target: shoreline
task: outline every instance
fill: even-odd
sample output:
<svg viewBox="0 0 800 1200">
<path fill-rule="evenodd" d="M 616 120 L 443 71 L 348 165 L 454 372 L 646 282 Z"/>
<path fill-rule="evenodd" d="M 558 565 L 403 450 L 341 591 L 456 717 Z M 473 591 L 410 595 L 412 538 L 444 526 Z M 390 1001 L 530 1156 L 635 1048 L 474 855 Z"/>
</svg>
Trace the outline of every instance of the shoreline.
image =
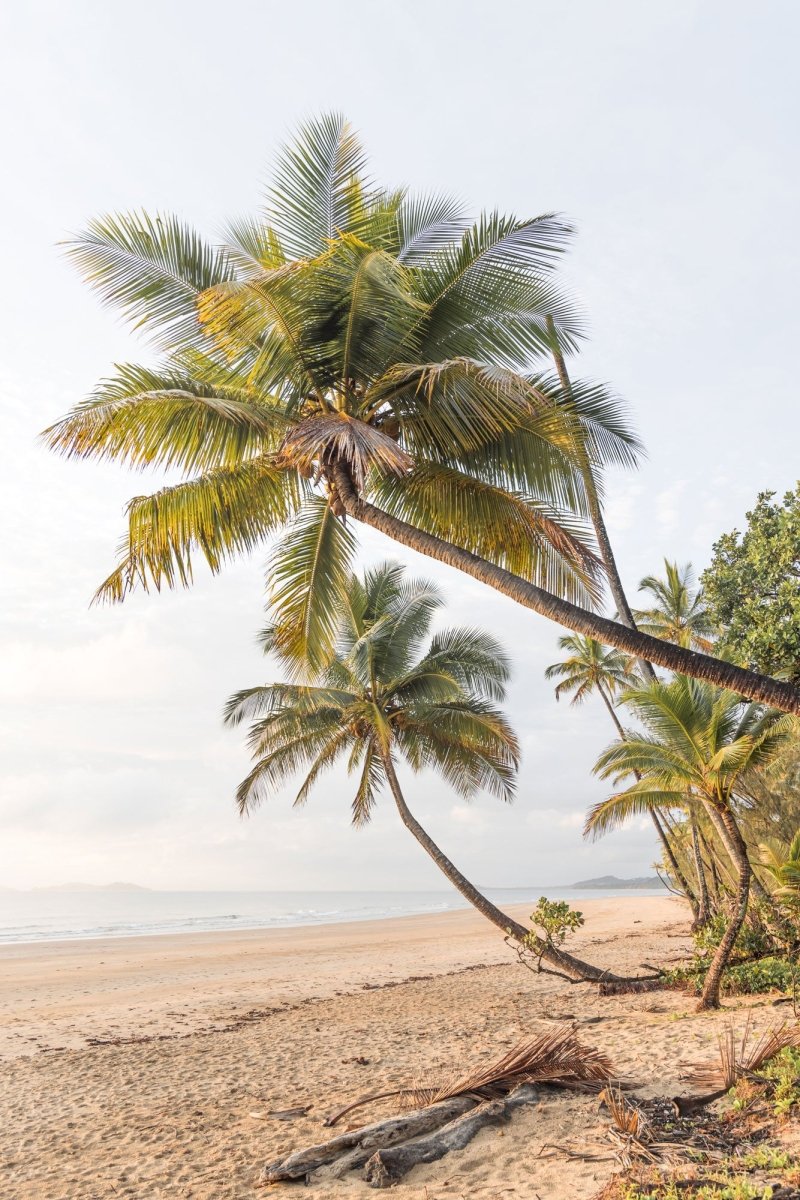
<svg viewBox="0 0 800 1200">
<path fill-rule="evenodd" d="M 182 924 L 180 928 L 161 928 L 157 920 L 127 931 L 94 927 L 87 930 L 47 932 L 39 936 L 4 938 L 0 932 L 0 954 L 5 948 L 42 946 L 157 937 L 234 934 L 247 932 L 260 933 L 273 930 L 290 930 L 389 921 L 419 916 L 434 917 L 469 910 L 470 904 L 457 894 L 444 891 L 438 894 L 445 898 L 441 904 L 426 904 L 399 912 L 395 910 L 373 911 L 358 916 L 358 910 L 343 909 L 338 912 L 301 917 L 294 913 L 259 918 L 246 915 L 193 916 L 165 919 L 165 924 Z M 529 897 L 523 900 L 520 896 L 524 888 L 483 888 L 484 892 L 498 904 L 508 908 L 534 907 L 540 896 L 567 900 L 575 905 L 618 899 L 662 899 L 672 894 L 666 889 L 579 889 L 568 887 L 531 887 Z M 255 892 L 236 893 L 175 890 L 174 895 L 266 896 L 287 895 L 292 893 Z M 375 893 L 367 891 L 364 896 L 378 895 L 415 896 L 417 892 Z M 96 897 L 102 893 L 78 891 L 58 894 Z M 353 896 L 352 891 L 327 892 L 331 896 Z M 154 890 L 151 894 L 168 897 L 172 892 Z M 184 927 L 191 923 L 198 924 L 198 928 Z M 301 897 L 309 895 L 301 891 L 295 894 Z M 510 898 L 503 899 L 503 892 Z"/>
<path fill-rule="evenodd" d="M 0 1058 L 83 1047 L 92 1039 L 111 1040 L 219 1029 L 258 1011 L 368 990 L 422 976 L 435 978 L 471 966 L 510 964 L 513 958 L 500 933 L 470 907 L 433 914 L 418 914 L 304 926 L 6 944 L 0 948 Z M 569 943 L 576 954 L 592 958 L 592 948 L 617 938 L 621 930 L 645 919 L 646 925 L 683 920 L 683 905 L 670 896 L 601 899 L 582 902 L 587 923 Z M 509 915 L 526 922 L 530 904 L 509 906 Z"/>
</svg>

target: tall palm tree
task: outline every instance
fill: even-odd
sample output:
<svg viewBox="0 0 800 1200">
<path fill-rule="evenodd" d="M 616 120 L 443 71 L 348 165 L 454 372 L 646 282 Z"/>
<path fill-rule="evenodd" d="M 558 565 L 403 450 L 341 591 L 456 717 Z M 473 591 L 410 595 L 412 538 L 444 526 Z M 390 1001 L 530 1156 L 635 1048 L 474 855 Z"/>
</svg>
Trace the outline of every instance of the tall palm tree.
<svg viewBox="0 0 800 1200">
<path fill-rule="evenodd" d="M 510 663 L 501 646 L 490 636 L 474 629 L 456 628 L 437 633 L 425 646 L 433 616 L 443 601 L 433 585 L 422 581 L 405 581 L 403 567 L 387 563 L 351 579 L 335 633 L 336 649 L 314 686 L 287 682 L 252 688 L 233 695 L 224 714 L 229 725 L 252 719 L 249 741 L 255 763 L 236 793 L 240 811 L 247 814 L 282 787 L 286 780 L 302 768 L 307 772 L 294 803 L 303 804 L 323 772 L 342 762 L 359 775 L 352 804 L 353 823 L 358 826 L 368 822 L 381 789 L 388 786 L 402 821 L 447 878 L 473 906 L 504 932 L 522 939 L 529 931 L 490 902 L 456 867 L 410 813 L 395 767 L 401 759 L 414 772 L 433 769 L 464 799 L 483 789 L 507 802 L 512 799 L 519 756 L 518 740 L 495 702 L 503 699 Z M 548 948 L 545 957 L 560 969 L 580 978 L 604 978 L 607 974 L 564 953 Z M 278 626 L 267 630 L 264 645 L 284 658 L 285 650 Z"/>
<path fill-rule="evenodd" d="M 713 647 L 713 623 L 706 609 L 701 588 L 695 586 L 693 567 L 688 563 L 682 566 L 664 559 L 665 577 L 647 576 L 640 581 L 639 590 L 650 593 L 653 602 L 650 608 L 635 610 L 634 616 L 638 627 L 644 632 L 688 649 L 710 652 Z"/>
<path fill-rule="evenodd" d="M 619 782 L 634 774 L 635 782 L 590 810 L 586 830 L 596 836 L 622 823 L 632 815 L 656 808 L 682 807 L 690 793 L 702 806 L 729 852 L 736 871 L 736 891 L 728 925 L 707 971 L 700 1003 L 701 1008 L 718 1007 L 721 977 L 746 916 L 752 873 L 747 851 L 735 813 L 742 773 L 768 763 L 779 751 L 795 725 L 791 718 L 753 704 L 743 704 L 739 696 L 678 675 L 670 683 L 656 683 L 627 695 L 625 700 L 645 727 L 645 733 L 628 732 L 625 740 L 612 744 L 599 758 L 595 769 L 600 776 Z"/>
<path fill-rule="evenodd" d="M 620 739 L 627 737 L 614 707 L 614 697 L 642 683 L 632 668 L 630 659 L 618 651 L 606 649 L 593 639 L 575 635 L 565 635 L 558 639 L 558 647 L 566 652 L 568 657 L 545 668 L 545 679 L 559 679 L 555 692 L 557 701 L 564 694 L 572 694 L 571 705 L 581 705 L 589 695 L 596 693 L 601 697 Z M 675 854 L 658 813 L 653 808 L 650 815 L 672 874 L 691 905 L 696 924 L 701 920 L 700 906 Z"/>
<path fill-rule="evenodd" d="M 289 527 L 279 568 L 286 584 L 284 595 L 311 663 L 325 661 L 332 622 L 352 565 L 353 537 L 338 518 L 346 515 L 417 551 L 449 564 L 566 627 L 673 670 L 705 678 L 791 711 L 800 711 L 800 694 L 792 686 L 668 644 L 602 617 L 592 610 L 599 588 L 596 559 L 584 533 L 586 463 L 634 462 L 638 447 L 617 401 L 603 388 L 573 382 L 567 396 L 557 379 L 534 371 L 537 361 L 552 345 L 548 316 L 556 323 L 560 345 L 575 345 L 580 322 L 553 281 L 553 268 L 568 243 L 570 228 L 550 214 L 530 220 L 487 214 L 471 225 L 451 200 L 380 189 L 367 177 L 363 150 L 343 118 L 328 115 L 305 126 L 279 160 L 265 219 L 233 223 L 222 246 L 213 248 L 175 216 L 119 215 L 95 220 L 69 251 L 100 296 L 152 337 L 164 355 L 156 367 L 121 366 L 90 398 L 44 434 L 50 447 L 69 455 L 117 459 L 134 466 L 176 468 L 185 480 L 130 502 L 123 558 L 99 594 L 118 601 L 133 587 L 187 584 L 198 552 L 217 571 L 226 559 Z M 295 566 L 295 537 L 317 549 Z"/>
</svg>

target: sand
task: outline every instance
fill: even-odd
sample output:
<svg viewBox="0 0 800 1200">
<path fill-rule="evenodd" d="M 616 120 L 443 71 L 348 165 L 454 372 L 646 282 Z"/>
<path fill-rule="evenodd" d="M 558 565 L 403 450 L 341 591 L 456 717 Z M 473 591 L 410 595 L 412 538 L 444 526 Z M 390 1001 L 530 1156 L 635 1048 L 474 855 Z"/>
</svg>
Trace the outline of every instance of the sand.
<svg viewBox="0 0 800 1200">
<path fill-rule="evenodd" d="M 5 1200 L 167 1200 L 237 1200 L 275 1194 L 337 1198 L 375 1195 L 357 1178 L 311 1186 L 280 1185 L 265 1192 L 257 1187 L 264 1161 L 328 1136 L 320 1123 L 325 1113 L 368 1091 L 439 1078 L 476 1059 L 497 1057 L 517 1041 L 562 1021 L 577 1022 L 584 1040 L 609 1054 L 619 1071 L 636 1080 L 644 1093 L 685 1091 L 680 1073 L 713 1052 L 722 1016 L 694 1013 L 691 999 L 675 991 L 602 998 L 595 989 L 528 972 L 516 964 L 497 931 L 471 910 L 430 916 L 292 929 L 53 943 L 0 949 L 0 1195 Z M 551 1146 L 579 1148 L 603 1132 L 595 1098 L 543 1091 L 540 1102 L 501 1130 L 485 1130 L 466 1150 L 415 1170 L 391 1193 L 400 1200 L 478 1197 L 484 1200 L 588 1200 L 613 1173 L 613 1164 L 576 1162 Z M 685 909 L 673 898 L 630 897 L 581 903 L 587 923 L 570 945 L 578 954 L 609 968 L 634 972 L 645 962 L 668 963 L 686 955 L 690 944 Z M 757 1028 L 775 1020 L 769 1001 L 761 998 L 753 1010 Z M 308 1115 L 284 1121 L 269 1113 L 309 1105 Z M 364 1120 L 391 1113 L 387 1104 L 364 1109 Z"/>
</svg>

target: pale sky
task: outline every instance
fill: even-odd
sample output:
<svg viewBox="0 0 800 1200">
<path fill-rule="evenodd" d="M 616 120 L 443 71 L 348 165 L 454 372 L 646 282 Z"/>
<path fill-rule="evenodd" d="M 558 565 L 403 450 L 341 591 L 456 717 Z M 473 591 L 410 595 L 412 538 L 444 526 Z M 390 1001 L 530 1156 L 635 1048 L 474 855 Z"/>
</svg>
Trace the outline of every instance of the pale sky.
<svg viewBox="0 0 800 1200">
<path fill-rule="evenodd" d="M 59 461 L 36 444 L 36 433 L 86 394 L 114 361 L 146 360 L 150 352 L 84 287 L 56 246 L 96 213 L 137 207 L 176 211 L 213 236 L 225 219 L 257 207 L 273 151 L 301 118 L 325 109 L 342 109 L 361 132 L 381 180 L 458 194 L 472 205 L 529 214 L 558 209 L 574 220 L 580 232 L 565 275 L 588 312 L 591 338 L 573 373 L 610 381 L 629 403 L 650 455 L 639 471 L 608 479 L 608 522 L 628 591 L 666 555 L 705 566 L 715 537 L 739 523 L 760 489 L 784 490 L 797 482 L 798 417 L 791 370 L 800 271 L 797 48 L 800 10 L 792 1 L 575 0 L 559 5 L 533 0 L 300 0 L 273 2 L 31 0 L 2 6 L 0 29 L 2 137 L 0 342 L 2 542 L 0 885 L 124 879 L 159 888 L 435 888 L 440 879 L 386 802 L 367 831 L 348 827 L 350 780 L 330 774 L 304 810 L 292 811 L 289 791 L 243 824 L 235 814 L 232 793 L 249 766 L 240 735 L 221 728 L 220 709 L 230 691 L 273 677 L 254 645 L 264 600 L 263 552 L 214 579 L 201 571 L 192 593 L 135 597 L 116 609 L 88 609 L 90 597 L 113 563 L 126 499 L 159 484 L 113 467 Z M 508 708 L 525 747 L 517 802 L 511 809 L 485 797 L 466 807 L 433 777 L 407 779 L 408 803 L 474 881 L 494 886 L 557 883 L 609 872 L 625 875 L 647 872 L 655 847 L 645 823 L 588 846 L 580 838 L 584 810 L 607 793 L 589 770 L 610 731 L 600 703 L 576 710 L 555 702 L 541 670 L 556 657 L 558 628 L 454 573 L 417 559 L 413 568 L 437 578 L 449 597 L 448 621 L 492 627 L 513 652 L 516 668 Z M 402 557 L 398 547 L 365 536 L 365 555 Z"/>
</svg>

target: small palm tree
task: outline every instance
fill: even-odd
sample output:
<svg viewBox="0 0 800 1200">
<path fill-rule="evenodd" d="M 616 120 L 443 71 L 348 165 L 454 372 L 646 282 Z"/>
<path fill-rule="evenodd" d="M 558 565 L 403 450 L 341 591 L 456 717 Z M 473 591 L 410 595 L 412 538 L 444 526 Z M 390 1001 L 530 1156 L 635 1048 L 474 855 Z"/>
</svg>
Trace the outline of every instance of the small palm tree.
<svg viewBox="0 0 800 1200">
<path fill-rule="evenodd" d="M 564 635 L 558 641 L 559 648 L 568 652 L 568 657 L 545 668 L 545 679 L 560 679 L 555 689 L 556 700 L 564 694 L 572 694 L 571 705 L 580 705 L 591 695 L 596 693 L 601 697 L 620 738 L 624 739 L 626 735 L 615 708 L 614 698 L 641 684 L 641 680 L 633 668 L 630 657 L 614 650 L 609 650 L 593 639 L 575 635 Z M 705 919 L 694 893 L 681 867 L 659 815 L 655 810 L 651 810 L 651 818 L 673 876 L 691 904 L 696 924 Z"/>
<path fill-rule="evenodd" d="M 770 843 L 763 843 L 760 847 L 762 864 L 769 873 L 777 886 L 777 894 L 783 898 L 800 904 L 800 830 L 799 828 L 789 845 Z"/>
<path fill-rule="evenodd" d="M 707 972 L 700 1007 L 718 1007 L 721 977 L 747 913 L 752 872 L 745 843 L 735 813 L 742 773 L 768 763 L 779 751 L 795 725 L 791 718 L 753 704 L 743 704 L 739 696 L 678 675 L 669 683 L 657 683 L 626 695 L 625 700 L 645 727 L 645 733 L 626 732 L 626 739 L 613 744 L 599 757 L 595 770 L 602 777 L 618 782 L 634 774 L 636 782 L 591 809 L 586 826 L 587 833 L 597 836 L 619 825 L 633 815 L 661 808 L 684 807 L 689 795 L 702 805 L 729 853 L 738 878 L 731 917 Z"/>
<path fill-rule="evenodd" d="M 502 647 L 489 634 L 461 627 L 438 632 L 425 646 L 433 616 L 443 600 L 431 583 L 405 580 L 402 566 L 387 563 L 351 579 L 335 633 L 336 650 L 314 686 L 289 682 L 251 688 L 231 697 L 224 718 L 231 726 L 252 719 L 249 738 L 255 764 L 236 792 L 241 814 L 248 814 L 302 768 L 307 771 L 294 803 L 303 804 L 323 772 L 343 761 L 358 778 L 352 805 L 352 821 L 357 827 L 369 821 L 380 790 L 388 786 L 402 821 L 448 879 L 473 906 L 498 927 L 520 939 L 530 932 L 496 907 L 453 864 L 409 811 L 395 768 L 400 759 L 415 773 L 427 768 L 437 771 L 461 797 L 469 799 L 482 789 L 507 802 L 512 799 L 519 756 L 518 740 L 495 702 L 503 699 L 510 666 Z M 604 973 L 557 950 L 550 956 L 560 969 L 584 977 L 601 978 Z M 290 666 L 293 662 L 278 626 L 268 629 L 263 642 Z"/>
<path fill-rule="evenodd" d="M 643 632 L 687 649 L 709 653 L 713 648 L 714 626 L 704 604 L 702 589 L 696 587 L 693 569 L 689 563 L 682 566 L 664 559 L 665 578 L 650 575 L 641 580 L 638 590 L 650 593 L 654 602 L 650 608 L 635 610 L 634 614 L 638 628 Z"/>
</svg>

